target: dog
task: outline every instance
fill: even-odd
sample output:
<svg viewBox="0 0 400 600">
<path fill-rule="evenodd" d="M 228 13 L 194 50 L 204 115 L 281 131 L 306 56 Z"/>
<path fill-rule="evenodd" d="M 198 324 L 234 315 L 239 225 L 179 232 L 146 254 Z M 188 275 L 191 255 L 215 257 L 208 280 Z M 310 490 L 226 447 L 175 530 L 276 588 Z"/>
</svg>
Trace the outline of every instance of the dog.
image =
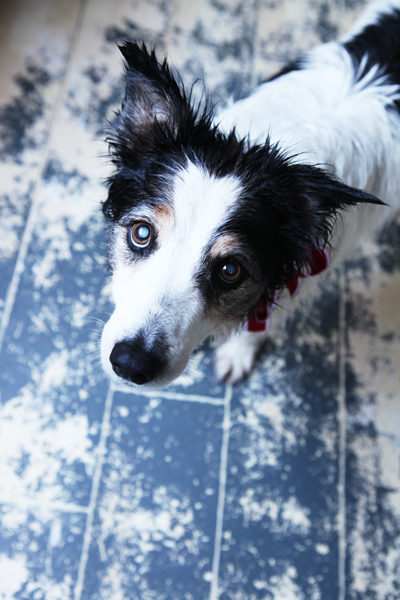
<svg viewBox="0 0 400 600">
<path fill-rule="evenodd" d="M 318 292 L 318 276 L 336 259 L 344 260 L 362 235 L 372 237 L 400 205 L 400 0 L 371 3 L 345 39 L 320 45 L 259 86 L 248 97 L 231 103 L 216 114 L 209 102 L 195 103 L 169 68 L 166 58 L 162 62 L 143 44 L 125 42 L 120 48 L 126 65 L 126 88 L 124 100 L 108 139 L 115 170 L 109 181 L 109 194 L 102 207 L 108 224 L 109 250 L 115 310 L 102 332 L 101 351 L 103 368 L 111 379 L 129 388 L 156 389 L 170 384 L 183 372 L 193 351 L 209 336 L 232 334 L 216 351 L 216 371 L 219 379 L 234 383 L 249 375 L 260 347 L 268 335 L 271 323 L 278 327 L 287 312 L 293 313 L 299 301 L 311 302 Z"/>
</svg>

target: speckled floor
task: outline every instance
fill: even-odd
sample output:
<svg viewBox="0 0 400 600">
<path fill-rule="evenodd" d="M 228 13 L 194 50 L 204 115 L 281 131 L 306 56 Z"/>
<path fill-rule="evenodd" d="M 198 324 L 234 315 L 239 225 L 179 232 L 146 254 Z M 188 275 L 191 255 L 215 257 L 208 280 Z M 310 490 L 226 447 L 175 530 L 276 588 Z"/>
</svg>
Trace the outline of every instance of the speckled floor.
<svg viewBox="0 0 400 600">
<path fill-rule="evenodd" d="M 296 315 L 285 331 L 268 345 L 252 378 L 234 389 L 215 383 L 210 349 L 198 352 L 187 375 L 166 391 L 142 395 L 110 390 L 98 363 L 98 343 L 101 324 L 112 310 L 108 297 L 104 226 L 98 203 L 106 196 L 104 181 L 109 171 L 102 129 L 122 98 L 121 61 L 115 42 L 142 38 L 170 55 L 187 85 L 204 76 L 215 101 L 244 93 L 300 51 L 341 34 L 363 8 L 360 0 L 72 0 L 16 0 L 0 4 L 0 391 L 0 599 L 49 600 L 332 600 L 398 600 L 400 589 L 400 222 L 391 224 L 376 243 L 370 244 L 340 272 L 329 273 L 322 298 L 308 315 Z"/>
</svg>

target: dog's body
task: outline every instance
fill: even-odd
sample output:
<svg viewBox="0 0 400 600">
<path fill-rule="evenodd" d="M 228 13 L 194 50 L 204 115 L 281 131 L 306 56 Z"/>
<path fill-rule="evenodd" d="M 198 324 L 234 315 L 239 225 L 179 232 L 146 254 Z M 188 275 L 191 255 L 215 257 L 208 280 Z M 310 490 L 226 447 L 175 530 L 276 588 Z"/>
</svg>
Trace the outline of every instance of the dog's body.
<svg viewBox="0 0 400 600">
<path fill-rule="evenodd" d="M 217 375 L 234 383 L 249 373 L 266 332 L 247 331 L 249 319 L 261 302 L 269 314 L 279 294 L 279 305 L 291 302 L 291 313 L 301 297 L 314 298 L 318 279 L 309 278 L 306 289 L 292 300 L 288 291 L 292 282 L 313 270 L 314 258 L 332 243 L 333 257 L 346 258 L 351 247 L 364 235 L 371 236 L 400 205 L 400 1 L 373 3 L 345 40 L 319 46 L 253 92 L 248 98 L 232 104 L 215 118 L 209 110 L 195 110 L 166 67 L 136 44 L 126 44 L 121 50 L 127 62 L 126 97 L 111 140 L 116 171 L 110 181 L 109 197 L 102 208 L 110 223 L 110 258 L 113 271 L 113 291 L 116 308 L 102 335 L 102 359 L 105 370 L 114 378 L 122 378 L 128 386 L 162 387 L 175 379 L 184 369 L 193 350 L 208 336 L 231 330 L 235 334 L 217 350 Z M 276 309 L 271 320 L 276 322 L 287 312 Z"/>
</svg>

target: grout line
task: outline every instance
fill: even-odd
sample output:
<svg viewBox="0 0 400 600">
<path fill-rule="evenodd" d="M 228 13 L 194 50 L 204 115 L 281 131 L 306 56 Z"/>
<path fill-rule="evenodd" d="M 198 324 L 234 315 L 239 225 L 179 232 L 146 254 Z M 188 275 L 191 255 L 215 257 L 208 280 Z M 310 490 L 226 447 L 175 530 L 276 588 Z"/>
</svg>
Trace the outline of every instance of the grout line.
<svg viewBox="0 0 400 600">
<path fill-rule="evenodd" d="M 101 429 L 101 435 L 98 448 L 98 457 L 94 474 L 93 479 L 89 505 L 88 510 L 88 514 L 84 536 L 81 557 L 78 572 L 77 580 L 74 593 L 74 600 L 81 600 L 87 563 L 88 562 L 89 550 L 92 537 L 94 516 L 97 503 L 99 489 L 105 457 L 107 439 L 109 434 L 111 413 L 114 393 L 110 387 L 107 395 L 102 424 Z"/>
<path fill-rule="evenodd" d="M 223 529 L 223 522 L 225 502 L 227 477 L 228 455 L 228 450 L 231 424 L 230 415 L 230 406 L 232 395 L 232 387 L 227 384 L 224 406 L 224 414 L 222 427 L 223 429 L 223 436 L 221 450 L 218 500 L 214 549 L 212 572 L 212 580 L 209 600 L 217 600 L 219 595 L 218 582 L 219 570 L 221 551 L 221 545 Z"/>
<path fill-rule="evenodd" d="M 40 508 L 48 512 L 55 512 L 69 514 L 67 513 L 82 514 L 88 514 L 89 510 L 89 507 L 72 503 L 56 501 L 44 502 L 40 499 L 37 500 L 18 497 L 6 498 L 0 496 L 0 505 L 7 506 L 8 505 L 21 510 L 26 510 Z"/>
<path fill-rule="evenodd" d="M 338 509 L 338 590 L 338 600 L 345 600 L 346 584 L 346 424 L 347 420 L 346 403 L 346 277 L 345 264 L 343 263 L 339 270 L 339 381 L 338 404 L 339 440 Z"/>
<path fill-rule="evenodd" d="M 112 384 L 113 391 L 116 391 L 137 396 L 143 396 L 153 398 L 158 398 L 170 400 L 185 401 L 204 403 L 221 406 L 225 405 L 226 400 L 223 398 L 214 398 L 210 396 L 205 396 L 193 394 L 186 394 L 178 392 L 158 391 L 144 391 L 127 390 L 117 385 Z"/>
<path fill-rule="evenodd" d="M 64 69 L 60 78 L 60 83 L 55 102 L 53 112 L 50 118 L 46 137 L 39 165 L 38 172 L 35 182 L 32 187 L 31 195 L 32 199 L 15 266 L 13 273 L 7 292 L 4 305 L 4 309 L 0 323 L 0 353 L 3 344 L 6 331 L 8 326 L 18 290 L 21 277 L 25 267 L 25 262 L 35 225 L 40 202 L 38 192 L 39 186 L 42 181 L 47 163 L 53 127 L 54 124 L 59 115 L 63 101 L 66 89 L 68 77 L 83 23 L 83 15 L 87 0 L 80 0 L 75 22 L 72 31 L 72 35 L 68 50 L 65 57 L 65 64 Z"/>
</svg>

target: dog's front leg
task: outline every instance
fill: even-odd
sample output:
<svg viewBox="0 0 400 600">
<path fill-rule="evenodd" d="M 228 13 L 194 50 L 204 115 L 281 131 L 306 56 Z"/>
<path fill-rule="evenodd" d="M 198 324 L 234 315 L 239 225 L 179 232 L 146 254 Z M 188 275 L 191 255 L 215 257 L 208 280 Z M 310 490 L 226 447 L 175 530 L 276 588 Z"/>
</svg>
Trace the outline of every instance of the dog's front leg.
<svg viewBox="0 0 400 600">
<path fill-rule="evenodd" d="M 232 334 L 230 338 L 218 347 L 215 354 L 215 369 L 218 380 L 226 382 L 230 384 L 236 384 L 249 376 L 256 362 L 258 353 L 261 347 L 268 337 L 269 331 L 256 332 L 243 331 Z"/>
</svg>

